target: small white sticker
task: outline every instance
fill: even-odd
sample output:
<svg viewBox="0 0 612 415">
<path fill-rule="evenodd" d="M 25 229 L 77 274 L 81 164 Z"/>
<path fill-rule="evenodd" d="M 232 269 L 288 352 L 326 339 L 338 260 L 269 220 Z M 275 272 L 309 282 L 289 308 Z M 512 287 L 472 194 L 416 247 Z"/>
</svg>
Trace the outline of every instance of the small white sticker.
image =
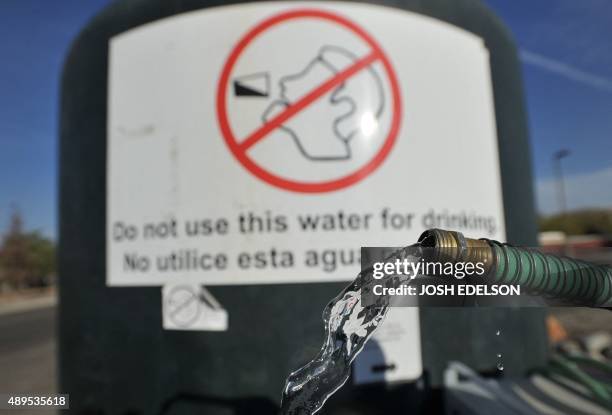
<svg viewBox="0 0 612 415">
<path fill-rule="evenodd" d="M 162 298 L 163 328 L 169 330 L 190 330 L 213 331 L 226 331 L 228 328 L 228 317 L 227 313 L 214 298 L 207 289 L 202 286 L 193 284 L 170 284 L 164 286 L 162 290 Z"/>
<path fill-rule="evenodd" d="M 379 382 L 410 381 L 417 379 L 422 373 L 419 318 L 418 307 L 396 307 L 390 309 L 382 325 L 372 337 L 354 363 L 354 383 L 359 384 Z"/>
</svg>

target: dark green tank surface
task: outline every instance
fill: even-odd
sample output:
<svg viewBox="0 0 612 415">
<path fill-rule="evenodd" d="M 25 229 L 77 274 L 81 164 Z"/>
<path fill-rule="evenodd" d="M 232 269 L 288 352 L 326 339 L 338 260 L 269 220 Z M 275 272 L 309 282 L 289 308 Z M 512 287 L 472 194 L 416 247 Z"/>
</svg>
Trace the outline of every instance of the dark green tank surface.
<svg viewBox="0 0 612 415">
<path fill-rule="evenodd" d="M 209 289 L 230 315 L 230 329 L 224 333 L 164 331 L 161 326 L 161 291 L 159 287 L 110 288 L 106 286 L 106 168 L 108 39 L 134 27 L 180 13 L 227 4 L 216 0 L 127 0 L 113 3 L 89 23 L 75 42 L 65 63 L 61 94 L 60 237 L 59 271 L 60 285 L 59 348 L 60 392 L 70 392 L 71 413 L 89 414 L 156 414 L 160 413 L 237 414 L 274 414 L 278 407 L 284 381 L 289 372 L 315 355 L 323 336 L 321 312 L 325 304 L 345 285 L 340 283 L 263 286 L 213 287 Z M 403 413 L 418 408 L 427 414 L 436 413 L 442 372 L 448 360 L 459 360 L 479 370 L 494 368 L 499 341 L 494 333 L 502 327 L 507 351 L 504 355 L 505 375 L 518 375 L 546 360 L 546 342 L 543 310 L 477 309 L 421 309 L 422 347 L 425 373 L 420 384 L 373 385 L 359 388 L 347 385 L 327 405 L 323 413 L 382 413 Z M 388 0 L 375 3 L 431 16 L 465 29 L 483 38 L 490 52 L 507 234 L 510 243 L 527 246 L 536 245 L 536 225 L 532 193 L 531 168 L 521 79 L 516 50 L 508 31 L 479 0 Z"/>
</svg>

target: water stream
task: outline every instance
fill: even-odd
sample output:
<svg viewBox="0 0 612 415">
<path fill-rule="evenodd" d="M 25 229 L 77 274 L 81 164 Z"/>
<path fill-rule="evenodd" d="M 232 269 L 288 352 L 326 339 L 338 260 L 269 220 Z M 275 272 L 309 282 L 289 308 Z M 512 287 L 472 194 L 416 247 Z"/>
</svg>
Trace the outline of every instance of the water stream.
<svg viewBox="0 0 612 415">
<path fill-rule="evenodd" d="M 368 340 L 383 321 L 389 307 L 389 298 L 380 296 L 375 305 L 362 306 L 362 294 L 371 289 L 374 283 L 380 284 L 381 280 L 373 279 L 371 268 L 361 272 L 355 280 L 349 285 L 325 307 L 323 314 L 326 336 L 322 347 L 314 359 L 304 366 L 291 373 L 287 379 L 283 392 L 281 404 L 281 413 L 288 415 L 311 415 L 320 410 L 327 399 L 343 386 L 350 376 L 351 364 Z M 384 261 L 404 260 L 419 261 L 422 255 L 421 248 L 418 244 L 397 250 Z M 385 279 L 386 286 L 396 286 L 410 282 L 411 275 L 399 275 Z"/>
</svg>

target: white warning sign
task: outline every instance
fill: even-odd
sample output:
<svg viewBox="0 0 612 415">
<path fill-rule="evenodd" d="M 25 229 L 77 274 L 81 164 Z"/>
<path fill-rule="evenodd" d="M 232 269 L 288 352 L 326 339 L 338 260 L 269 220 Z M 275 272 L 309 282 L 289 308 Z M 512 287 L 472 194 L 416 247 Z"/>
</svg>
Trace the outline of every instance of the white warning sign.
<svg viewBox="0 0 612 415">
<path fill-rule="evenodd" d="M 422 231 L 433 226 L 459 230 L 468 235 L 505 239 L 497 145 L 488 53 L 479 37 L 437 20 L 387 7 L 345 3 L 282 3 L 276 2 L 218 7 L 167 18 L 123 33 L 111 39 L 109 69 L 107 268 L 108 285 L 161 285 L 169 283 L 246 284 L 352 280 L 360 268 L 360 246 L 399 246 L 413 243 Z"/>
</svg>

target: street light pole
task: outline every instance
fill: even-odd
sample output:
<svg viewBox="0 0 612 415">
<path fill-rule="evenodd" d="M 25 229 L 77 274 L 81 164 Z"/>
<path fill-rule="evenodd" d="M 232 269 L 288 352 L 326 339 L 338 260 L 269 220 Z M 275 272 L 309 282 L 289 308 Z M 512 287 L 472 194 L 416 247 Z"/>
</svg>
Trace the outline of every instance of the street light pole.
<svg viewBox="0 0 612 415">
<path fill-rule="evenodd" d="M 555 172 L 557 184 L 557 190 L 560 213 L 564 219 L 567 211 L 567 201 L 565 185 L 563 172 L 561 160 L 565 158 L 571 154 L 569 150 L 565 149 L 561 149 L 553 154 L 553 168 Z"/>
</svg>

